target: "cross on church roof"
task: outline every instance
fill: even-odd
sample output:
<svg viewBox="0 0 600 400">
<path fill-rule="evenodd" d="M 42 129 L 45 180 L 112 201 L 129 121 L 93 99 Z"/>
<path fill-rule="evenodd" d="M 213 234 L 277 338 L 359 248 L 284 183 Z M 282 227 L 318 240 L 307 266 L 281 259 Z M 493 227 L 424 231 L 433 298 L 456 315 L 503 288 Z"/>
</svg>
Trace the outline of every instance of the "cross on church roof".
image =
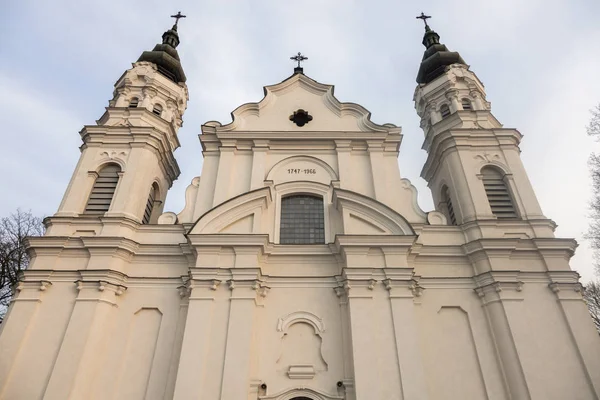
<svg viewBox="0 0 600 400">
<path fill-rule="evenodd" d="M 181 15 L 181 11 L 178 11 L 178 13 L 174 15 L 171 16 L 171 17 L 176 19 L 175 26 L 177 26 L 180 18 L 186 18 L 186 16 L 182 14 Z"/>
<path fill-rule="evenodd" d="M 425 25 L 425 27 L 428 27 L 427 20 L 431 18 L 431 16 L 428 16 L 421 12 L 421 15 L 416 17 L 416 19 L 422 19 Z"/>
<path fill-rule="evenodd" d="M 297 68 L 301 68 L 301 62 L 308 59 L 308 57 L 303 56 L 300 51 L 299 53 L 298 51 L 297 55 L 290 57 L 291 60 L 294 60 L 298 62 Z"/>
</svg>

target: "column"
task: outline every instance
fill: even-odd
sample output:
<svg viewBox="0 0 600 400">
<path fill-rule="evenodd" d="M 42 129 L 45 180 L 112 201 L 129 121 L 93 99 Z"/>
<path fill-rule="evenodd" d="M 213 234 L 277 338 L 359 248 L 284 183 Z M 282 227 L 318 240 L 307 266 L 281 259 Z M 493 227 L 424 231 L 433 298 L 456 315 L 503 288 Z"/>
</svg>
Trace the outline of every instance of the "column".
<svg viewBox="0 0 600 400">
<path fill-rule="evenodd" d="M 175 400 L 202 399 L 202 388 L 207 369 L 210 367 L 206 362 L 212 324 L 211 320 L 215 301 L 215 293 L 220 283 L 218 279 L 202 280 L 191 278 L 185 286 L 180 288 L 180 294 L 183 298 L 189 295 L 189 301 L 184 334 L 173 399 Z"/>
<path fill-rule="evenodd" d="M 43 398 L 47 400 L 79 399 L 88 397 L 90 387 L 94 379 L 99 366 L 98 361 L 102 359 L 101 353 L 105 343 L 113 315 L 117 307 L 117 299 L 127 288 L 112 278 L 110 283 L 107 276 L 102 278 L 107 279 L 81 280 L 76 282 L 79 291 L 59 353 Z"/>
<path fill-rule="evenodd" d="M 450 102 L 450 108 L 452 112 L 455 112 L 459 110 L 463 110 L 461 106 L 459 106 L 458 95 L 458 91 L 456 90 L 450 90 L 446 92 L 446 97 Z"/>
<path fill-rule="evenodd" d="M 231 270 L 235 278 L 228 282 L 231 293 L 230 302 L 231 300 L 223 376 L 221 388 L 221 400 L 240 400 L 248 398 L 251 388 L 250 368 L 252 352 L 253 322 L 254 323 L 256 305 L 262 305 L 263 300 L 266 296 L 268 288 L 259 280 L 236 279 L 236 270 Z"/>
</svg>

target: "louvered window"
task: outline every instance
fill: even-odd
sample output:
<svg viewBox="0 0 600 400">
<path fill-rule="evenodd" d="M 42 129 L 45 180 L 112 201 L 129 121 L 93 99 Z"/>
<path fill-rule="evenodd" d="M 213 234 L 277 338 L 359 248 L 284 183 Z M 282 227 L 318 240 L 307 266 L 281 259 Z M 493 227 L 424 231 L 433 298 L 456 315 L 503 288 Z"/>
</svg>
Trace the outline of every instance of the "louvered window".
<svg viewBox="0 0 600 400">
<path fill-rule="evenodd" d="M 135 98 L 132 98 L 129 104 L 129 108 L 137 108 L 139 103 L 139 102 L 138 98 L 134 97 Z"/>
<path fill-rule="evenodd" d="M 155 104 L 153 107 L 153 113 L 159 116 L 161 116 L 162 112 L 162 106 L 158 104 Z"/>
<path fill-rule="evenodd" d="M 484 188 L 493 214 L 499 219 L 510 219 L 517 218 L 517 214 L 515 209 L 513 203 L 510 193 L 506 184 L 502 173 L 496 169 L 491 167 L 484 167 L 482 171 Z"/>
<path fill-rule="evenodd" d="M 463 110 L 472 110 L 472 106 L 470 100 L 468 99 L 462 99 L 462 104 Z"/>
<path fill-rule="evenodd" d="M 450 115 L 450 109 L 448 105 L 447 104 L 443 104 L 440 108 L 441 117 L 444 118 Z"/>
<path fill-rule="evenodd" d="M 445 203 L 449 220 L 450 224 L 453 225 L 457 225 L 457 222 L 450 195 L 449 190 L 446 186 L 443 190 L 444 203 Z"/>
<path fill-rule="evenodd" d="M 158 191 L 156 184 L 153 184 L 146 204 L 142 221 L 143 224 L 149 224 L 151 220 L 153 210 L 156 199 L 157 199 Z"/>
<path fill-rule="evenodd" d="M 86 214 L 104 214 L 110 207 L 119 178 L 120 166 L 113 164 L 109 164 L 99 172 L 93 187 L 84 212 Z"/>
<path fill-rule="evenodd" d="M 324 231 L 324 207 L 322 198 L 308 195 L 296 195 L 286 197 L 281 200 L 280 244 L 316 244 L 325 242 Z"/>
</svg>

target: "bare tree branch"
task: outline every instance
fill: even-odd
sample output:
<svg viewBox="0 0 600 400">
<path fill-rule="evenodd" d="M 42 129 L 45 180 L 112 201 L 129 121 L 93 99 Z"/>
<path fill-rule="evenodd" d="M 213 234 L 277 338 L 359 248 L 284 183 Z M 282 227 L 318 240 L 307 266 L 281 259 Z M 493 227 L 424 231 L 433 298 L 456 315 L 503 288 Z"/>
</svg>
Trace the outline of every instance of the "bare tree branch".
<svg viewBox="0 0 600 400">
<path fill-rule="evenodd" d="M 584 287 L 584 299 L 585 299 L 593 321 L 597 330 L 600 334 L 600 282 L 591 282 Z"/>
<path fill-rule="evenodd" d="M 592 199 L 590 203 L 590 219 L 588 229 L 584 237 L 589 240 L 591 246 L 594 251 L 594 265 L 596 270 L 600 275 L 600 155 L 594 153 L 590 155 L 588 163 L 592 180 L 592 188 L 593 192 Z M 592 116 L 586 129 L 588 135 L 595 136 L 597 140 L 600 140 L 600 104 L 590 111 Z"/>
<path fill-rule="evenodd" d="M 25 212 L 20 209 L 6 217 L 0 218 L 0 322 L 12 297 L 12 290 L 18 282 L 21 272 L 26 269 L 29 264 L 29 259 L 25 245 L 25 238 L 29 236 L 39 236 L 43 234 L 44 230 L 41 218 L 33 216 L 30 211 Z"/>
<path fill-rule="evenodd" d="M 593 108 L 595 109 L 590 110 L 592 117 L 587 127 L 586 128 L 587 130 L 587 134 L 591 136 L 600 136 L 600 104 Z"/>
</svg>

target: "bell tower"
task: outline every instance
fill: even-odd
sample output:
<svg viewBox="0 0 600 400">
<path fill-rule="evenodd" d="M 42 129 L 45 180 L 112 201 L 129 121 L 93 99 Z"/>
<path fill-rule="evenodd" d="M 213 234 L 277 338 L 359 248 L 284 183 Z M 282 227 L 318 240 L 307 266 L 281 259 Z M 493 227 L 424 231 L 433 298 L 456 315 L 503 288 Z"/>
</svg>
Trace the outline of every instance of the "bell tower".
<svg viewBox="0 0 600 400">
<path fill-rule="evenodd" d="M 484 85 L 465 62 L 458 52 L 451 51 L 439 41 L 440 37 L 426 22 L 427 16 L 422 15 L 425 25 L 425 32 L 422 43 L 426 48 L 417 76 L 417 86 L 414 97 L 416 111 L 421 118 L 421 126 L 425 134 L 424 148 L 429 154 L 421 174 L 432 191 L 434 202 L 437 210 L 445 214 L 450 224 L 461 225 L 473 221 L 486 220 L 490 221 L 545 220 L 520 158 L 519 144 L 522 137 L 518 130 L 504 127 L 492 114 L 491 105 L 487 100 Z"/>
<path fill-rule="evenodd" d="M 143 52 L 137 61 L 116 82 L 112 97 L 105 112 L 94 125 L 86 125 L 80 132 L 83 141 L 80 158 L 55 217 L 97 218 L 102 217 L 125 218 L 140 223 L 155 223 L 161 213 L 167 191 L 181 172 L 173 154 L 179 146 L 177 133 L 182 124 L 182 116 L 187 106 L 188 92 L 185 75 L 176 49 L 180 42 L 177 23 L 162 35 L 162 43 L 156 45 L 153 50 Z M 178 20 L 183 16 L 179 14 L 174 17 Z"/>
</svg>

